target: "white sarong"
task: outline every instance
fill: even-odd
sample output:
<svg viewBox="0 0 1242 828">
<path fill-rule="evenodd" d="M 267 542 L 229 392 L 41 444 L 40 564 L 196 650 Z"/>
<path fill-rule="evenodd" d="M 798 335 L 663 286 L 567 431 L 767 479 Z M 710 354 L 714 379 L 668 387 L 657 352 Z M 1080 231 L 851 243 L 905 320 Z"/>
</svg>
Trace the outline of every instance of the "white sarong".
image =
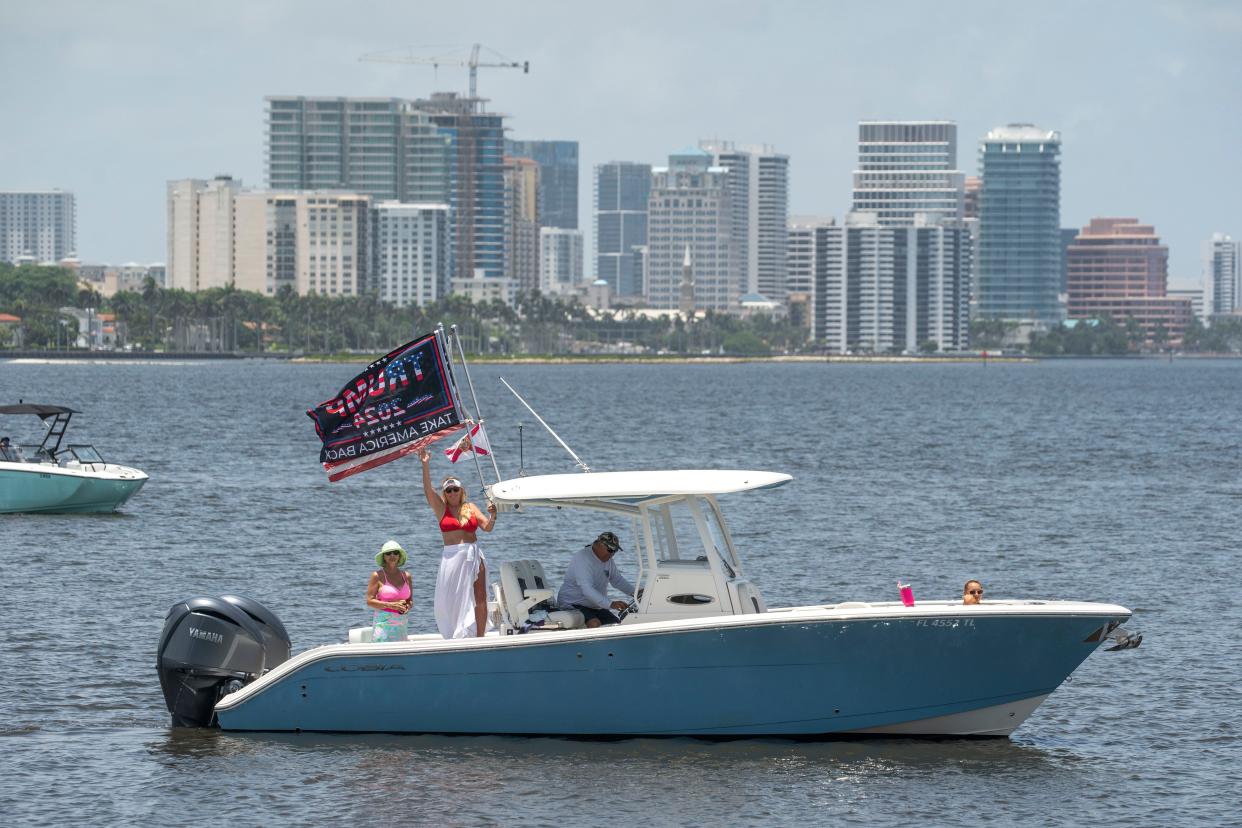
<svg viewBox="0 0 1242 828">
<path fill-rule="evenodd" d="M 476 637 L 476 628 L 474 584 L 485 559 L 477 543 L 462 543 L 444 546 L 435 589 L 434 610 L 438 630 L 445 639 Z"/>
</svg>

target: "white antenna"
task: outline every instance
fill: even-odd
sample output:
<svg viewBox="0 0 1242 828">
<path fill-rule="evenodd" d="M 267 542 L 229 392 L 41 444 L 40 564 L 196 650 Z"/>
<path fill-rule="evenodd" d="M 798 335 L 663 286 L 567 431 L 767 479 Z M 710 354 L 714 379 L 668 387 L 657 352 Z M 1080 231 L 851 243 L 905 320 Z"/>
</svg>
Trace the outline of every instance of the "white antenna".
<svg viewBox="0 0 1242 828">
<path fill-rule="evenodd" d="M 578 467 L 584 472 L 591 472 L 590 467 L 581 460 L 578 456 L 521 396 L 509 383 L 502 378 L 499 379 L 530 412 L 570 455 L 573 459 Z"/>
</svg>

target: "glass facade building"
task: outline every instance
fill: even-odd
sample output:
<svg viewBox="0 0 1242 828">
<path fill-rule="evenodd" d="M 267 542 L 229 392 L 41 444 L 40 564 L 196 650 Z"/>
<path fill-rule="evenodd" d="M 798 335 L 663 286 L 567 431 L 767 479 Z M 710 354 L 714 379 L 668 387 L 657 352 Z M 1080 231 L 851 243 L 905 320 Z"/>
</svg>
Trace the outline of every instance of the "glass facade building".
<svg viewBox="0 0 1242 828">
<path fill-rule="evenodd" d="M 433 123 L 451 138 L 449 202 L 452 218 L 452 276 L 458 279 L 487 278 L 505 278 L 505 248 L 506 222 L 504 168 L 504 115 L 483 111 L 481 99 L 461 97 L 455 93 L 435 93 L 428 99 L 415 101 L 413 107 L 427 113 Z"/>
<path fill-rule="evenodd" d="M 915 215 L 920 213 L 937 218 L 958 219 L 964 217 L 964 175 L 957 168 L 957 125 L 948 121 L 863 121 L 859 123 L 858 146 L 858 168 L 854 171 L 853 210 L 874 213 L 881 226 L 911 225 Z"/>
<path fill-rule="evenodd" d="M 367 194 L 378 200 L 444 203 L 449 196 L 451 139 L 435 125 L 429 115 L 402 99 L 364 98 L 267 97 L 266 102 L 266 148 L 265 167 L 267 187 L 273 190 L 345 190 Z"/>
<path fill-rule="evenodd" d="M 1027 124 L 1013 124 L 990 131 L 980 143 L 980 169 L 982 180 L 979 200 L 980 226 L 977 299 L 979 315 L 988 318 L 1032 321 L 1044 328 L 1059 323 L 1066 317 L 1061 295 L 1062 251 L 1060 216 L 1060 134 Z"/>
<path fill-rule="evenodd" d="M 595 166 L 595 213 L 596 277 L 608 282 L 614 294 L 631 296 L 644 294 L 643 266 L 639 250 L 647 244 L 648 201 L 652 179 L 652 166 L 645 164 L 617 161 Z"/>
<path fill-rule="evenodd" d="M 579 146 L 577 141 L 525 140 L 506 140 L 506 155 L 531 159 L 539 165 L 538 206 L 541 227 L 554 227 L 566 229 L 578 229 Z"/>
</svg>

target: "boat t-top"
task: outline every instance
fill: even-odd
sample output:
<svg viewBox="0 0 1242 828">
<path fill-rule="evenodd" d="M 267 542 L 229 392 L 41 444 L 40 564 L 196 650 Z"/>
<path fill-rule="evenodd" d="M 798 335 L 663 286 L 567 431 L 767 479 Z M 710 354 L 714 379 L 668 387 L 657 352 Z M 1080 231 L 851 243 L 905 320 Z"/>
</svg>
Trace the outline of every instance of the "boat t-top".
<svg viewBox="0 0 1242 828">
<path fill-rule="evenodd" d="M 34 415 L 42 420 L 46 430 L 40 444 L 16 445 L 7 437 L 0 437 L 0 513 L 33 512 L 111 512 L 117 510 L 145 484 L 149 476 L 138 469 L 106 462 L 93 446 L 85 444 L 61 444 L 70 421 L 76 410 L 57 405 L 20 403 L 0 406 L 0 415 Z"/>
<path fill-rule="evenodd" d="M 587 629 L 579 612 L 554 607 L 555 586 L 539 559 L 500 562 L 489 608 L 494 629 L 482 638 L 451 640 L 418 633 L 401 642 L 370 643 L 369 628 L 351 630 L 348 641 L 311 648 L 289 658 L 288 636 L 277 618 L 254 601 L 237 597 L 193 599 L 171 608 L 160 645 L 160 678 L 174 723 L 246 731 L 412 732 L 589 736 L 819 736 L 837 734 L 887 734 L 937 736 L 1008 736 L 1132 613 L 1125 606 L 1048 600 L 990 600 L 969 607 L 955 601 L 853 602 L 770 608 L 745 568 L 718 501 L 721 496 L 764 492 L 789 484 L 791 476 L 770 471 L 670 470 L 531 476 L 499 481 L 488 492 L 501 509 L 514 513 L 542 507 L 606 513 L 631 524 L 625 547 L 638 549 L 638 592 L 618 625 Z M 546 550 L 562 561 L 563 549 Z"/>
</svg>

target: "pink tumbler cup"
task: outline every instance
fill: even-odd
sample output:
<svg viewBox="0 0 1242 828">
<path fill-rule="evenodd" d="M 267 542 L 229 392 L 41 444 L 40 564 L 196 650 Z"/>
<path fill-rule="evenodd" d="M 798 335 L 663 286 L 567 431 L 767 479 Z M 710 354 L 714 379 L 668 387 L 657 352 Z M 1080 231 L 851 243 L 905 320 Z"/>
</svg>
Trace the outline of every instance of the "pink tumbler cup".
<svg viewBox="0 0 1242 828">
<path fill-rule="evenodd" d="M 898 582 L 899 591 L 902 604 L 907 607 L 911 607 L 914 606 L 914 599 L 912 590 L 910 585 Z"/>
</svg>

